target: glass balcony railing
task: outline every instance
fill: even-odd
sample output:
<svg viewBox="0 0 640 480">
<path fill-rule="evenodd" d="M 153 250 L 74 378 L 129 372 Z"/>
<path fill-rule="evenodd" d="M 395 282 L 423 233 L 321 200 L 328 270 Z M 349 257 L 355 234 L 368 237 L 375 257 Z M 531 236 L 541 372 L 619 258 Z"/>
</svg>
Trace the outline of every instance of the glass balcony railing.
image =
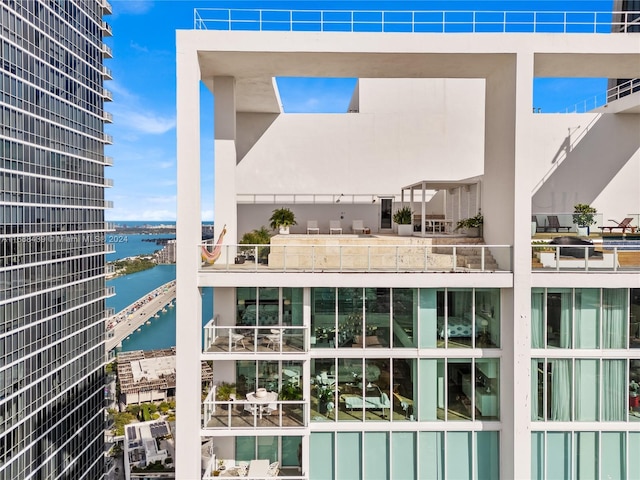
<svg viewBox="0 0 640 480">
<path fill-rule="evenodd" d="M 202 261 L 201 270 L 208 271 L 231 270 L 235 272 L 308 272 L 314 273 L 331 272 L 402 272 L 411 273 L 440 272 L 511 272 L 512 247 L 508 245 L 456 244 L 441 245 L 429 244 L 413 244 L 395 245 L 387 243 L 377 243 L 373 237 L 368 244 L 360 243 L 352 243 L 296 244 L 294 237 L 290 243 L 283 243 L 267 245 L 201 245 L 199 248 Z"/>
<path fill-rule="evenodd" d="M 218 325 L 220 316 L 217 315 L 204 326 L 204 353 L 212 353 L 231 352 L 238 353 L 242 352 L 267 353 L 299 353 L 308 351 L 308 346 L 306 341 L 308 328 L 304 326 L 292 326 L 274 325 L 265 327 L 255 326 L 238 326 Z"/>
<path fill-rule="evenodd" d="M 306 413 L 309 402 L 302 400 L 279 400 L 277 392 L 266 392 L 264 399 L 256 398 L 251 394 L 246 395 L 253 400 L 243 399 L 220 401 L 215 400 L 215 386 L 209 393 L 203 403 L 203 429 L 224 429 L 235 428 L 258 429 L 303 428 L 307 426 Z"/>
<path fill-rule="evenodd" d="M 580 271 L 603 272 L 629 272 L 640 271 L 640 237 L 636 240 L 622 238 L 618 240 L 607 240 L 601 243 L 581 244 L 555 244 L 539 242 L 532 245 L 532 272 L 573 272 Z"/>
</svg>

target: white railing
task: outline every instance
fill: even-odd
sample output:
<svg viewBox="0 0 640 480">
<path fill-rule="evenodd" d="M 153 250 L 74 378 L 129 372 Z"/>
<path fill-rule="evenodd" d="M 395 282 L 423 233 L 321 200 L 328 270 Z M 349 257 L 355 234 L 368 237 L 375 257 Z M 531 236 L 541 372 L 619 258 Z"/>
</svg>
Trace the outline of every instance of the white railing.
<svg viewBox="0 0 640 480">
<path fill-rule="evenodd" d="M 107 22 L 103 21 L 101 23 L 101 27 L 103 34 L 103 36 L 109 36 L 109 37 L 113 35 L 111 26 Z"/>
<path fill-rule="evenodd" d="M 105 79 L 113 79 L 112 72 L 109 68 L 103 65 L 102 68 L 102 74 Z"/>
<path fill-rule="evenodd" d="M 299 353 L 308 351 L 306 340 L 307 327 L 303 326 L 274 325 L 266 326 L 240 325 L 219 325 L 220 318 L 217 314 L 204 327 L 204 353 L 231 352 L 235 353 L 242 352 L 271 353 Z"/>
<path fill-rule="evenodd" d="M 198 247 L 202 261 L 201 270 L 214 272 L 222 270 L 238 272 L 308 272 L 315 273 L 356 272 L 410 272 L 414 273 L 463 271 L 468 272 L 511 272 L 511 264 L 512 247 L 508 245 L 456 244 L 446 245 L 424 244 L 395 245 L 382 243 L 360 244 L 292 244 L 246 245 L 221 245 L 218 259 L 210 263 L 216 254 L 206 253 L 214 249 L 213 245 L 207 244 Z M 499 264 L 495 263 L 494 258 L 499 260 Z"/>
<path fill-rule="evenodd" d="M 115 287 L 111 286 L 107 286 L 109 287 L 105 287 L 105 297 L 110 297 L 115 296 L 116 292 L 115 291 Z"/>
<path fill-rule="evenodd" d="M 267 428 L 271 429 L 282 428 L 303 428 L 307 426 L 306 413 L 309 402 L 302 400 L 273 400 L 266 403 L 253 403 L 245 399 L 222 401 L 215 400 L 216 396 L 216 389 L 214 385 L 203 402 L 203 429 L 236 429 L 241 428 L 252 429 Z"/>
<path fill-rule="evenodd" d="M 293 193 L 291 194 L 282 193 L 278 194 L 236 194 L 237 203 L 246 204 L 334 204 L 342 203 L 343 204 L 370 204 L 379 202 L 381 198 L 389 198 L 395 201 L 401 201 L 401 196 L 397 194 L 307 194 Z M 414 193 L 414 201 L 420 201 L 421 197 L 421 191 Z"/>
<path fill-rule="evenodd" d="M 640 271 L 640 262 L 634 262 L 633 259 L 623 265 L 620 264 L 620 253 L 634 249 L 640 252 L 640 245 L 621 246 L 617 245 L 609 245 L 605 243 L 601 247 L 592 245 L 580 245 L 532 244 L 532 258 L 536 258 L 541 265 L 532 267 L 532 272 L 547 272 L 551 271 L 562 272 L 590 271 L 594 272 L 611 271 L 615 272 L 620 271 Z"/>
<path fill-rule="evenodd" d="M 103 43 L 102 46 L 102 52 L 105 58 L 113 58 L 113 53 L 111 48 L 107 45 Z"/>
<path fill-rule="evenodd" d="M 104 156 L 104 161 L 103 159 L 104 164 L 109 166 L 113 166 L 113 157 L 109 156 Z"/>
<path fill-rule="evenodd" d="M 303 31 L 364 32 L 457 33 L 605 33 L 634 31 L 638 26 L 640 12 L 578 11 L 468 11 L 464 10 L 438 11 L 325 10 L 303 9 L 296 10 L 223 8 L 199 8 L 194 10 L 194 29 L 201 30 Z"/>
<path fill-rule="evenodd" d="M 108 123 L 113 123 L 113 117 L 112 113 L 105 111 L 103 111 L 103 120 Z"/>
<path fill-rule="evenodd" d="M 600 93 L 557 111 L 543 112 L 546 113 L 586 113 L 603 106 L 608 103 L 624 97 L 633 93 L 640 92 L 640 79 L 635 78 L 627 81 L 622 84 L 609 88 L 606 92 Z M 534 113 L 536 113 L 535 109 L 534 107 Z M 539 113 L 544 113 L 540 111 Z"/>
</svg>

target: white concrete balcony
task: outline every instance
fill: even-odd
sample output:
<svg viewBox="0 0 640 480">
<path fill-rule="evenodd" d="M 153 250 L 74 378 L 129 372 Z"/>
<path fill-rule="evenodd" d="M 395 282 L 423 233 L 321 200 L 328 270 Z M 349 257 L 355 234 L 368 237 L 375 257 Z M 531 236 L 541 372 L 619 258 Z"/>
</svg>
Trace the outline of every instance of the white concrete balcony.
<svg viewBox="0 0 640 480">
<path fill-rule="evenodd" d="M 110 3 L 106 0 L 101 0 L 101 6 L 103 11 L 103 15 L 111 15 L 112 13 L 112 7 Z"/>
<path fill-rule="evenodd" d="M 103 121 L 106 123 L 113 123 L 113 116 L 110 112 L 104 111 L 103 112 Z"/>
<path fill-rule="evenodd" d="M 112 29 L 110 25 L 107 22 L 103 21 L 101 23 L 101 27 L 103 35 L 103 37 L 109 37 L 113 36 Z"/>
<path fill-rule="evenodd" d="M 103 164 L 104 162 L 104 164 L 109 166 L 113 166 L 113 157 L 109 156 L 104 156 Z"/>
<path fill-rule="evenodd" d="M 115 224 L 112 222 L 106 222 L 105 221 L 104 226 L 105 231 L 115 231 Z"/>
<path fill-rule="evenodd" d="M 105 253 L 113 253 L 117 250 L 115 250 L 115 245 L 110 243 L 104 243 L 105 249 Z"/>
<path fill-rule="evenodd" d="M 306 414 L 309 402 L 302 400 L 278 400 L 278 392 L 266 392 L 264 399 L 259 399 L 251 395 L 251 401 L 246 398 L 226 401 L 216 401 L 216 389 L 214 385 L 203 403 L 204 414 L 203 419 L 203 429 L 299 429 L 307 427 Z"/>
<path fill-rule="evenodd" d="M 113 78 L 111 69 L 103 65 L 102 68 L 102 75 L 104 80 L 112 80 Z"/>
<path fill-rule="evenodd" d="M 204 353 L 254 353 L 258 354 L 289 353 L 303 353 L 309 350 L 306 340 L 308 327 L 304 326 L 290 326 L 276 325 L 268 326 L 230 325 L 219 325 L 220 318 L 218 314 L 204 326 Z"/>
<path fill-rule="evenodd" d="M 115 288 L 116 287 L 110 286 L 109 287 L 105 287 L 105 295 L 107 298 L 112 297 L 116 295 Z"/>
<path fill-rule="evenodd" d="M 107 275 L 111 275 L 115 273 L 115 269 L 114 265 L 108 264 L 106 265 L 105 266 L 105 274 Z"/>
<path fill-rule="evenodd" d="M 103 139 L 105 143 L 110 145 L 113 144 L 113 138 L 111 135 L 104 133 L 103 134 Z"/>
<path fill-rule="evenodd" d="M 108 209 L 112 209 L 114 206 L 114 205 L 113 201 L 105 200 L 104 201 L 104 207 Z"/>
<path fill-rule="evenodd" d="M 114 181 L 113 179 L 105 178 L 103 180 L 103 185 L 106 187 L 113 187 L 114 185 Z"/>
<path fill-rule="evenodd" d="M 107 45 L 103 43 L 101 47 L 101 51 L 103 55 L 104 58 L 107 58 L 112 59 L 113 57 L 113 53 L 111 48 Z"/>
<path fill-rule="evenodd" d="M 112 101 L 113 99 L 113 97 L 112 92 L 104 88 L 103 88 L 102 92 L 102 96 L 105 102 L 106 101 Z"/>
<path fill-rule="evenodd" d="M 201 272 L 213 272 L 224 270 L 239 272 L 310 272 L 315 273 L 332 272 L 401 272 L 414 273 L 437 272 L 467 272 L 474 273 L 497 272 L 511 272 L 511 245 L 484 245 L 481 240 L 468 237 L 402 237 L 391 235 L 278 235 L 271 238 L 271 243 L 267 245 L 219 245 L 206 244 L 200 246 Z"/>
</svg>

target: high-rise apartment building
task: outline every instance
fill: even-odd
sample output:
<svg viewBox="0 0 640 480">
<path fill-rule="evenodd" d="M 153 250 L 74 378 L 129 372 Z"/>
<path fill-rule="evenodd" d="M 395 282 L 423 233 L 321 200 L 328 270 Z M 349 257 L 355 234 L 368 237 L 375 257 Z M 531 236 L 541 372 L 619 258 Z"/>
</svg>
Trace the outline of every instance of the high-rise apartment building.
<svg viewBox="0 0 640 480">
<path fill-rule="evenodd" d="M 101 17 L 112 12 L 107 0 L 29 1 L 7 1 L 0 3 L 0 444 L 0 479 L 98 479 L 104 476 L 104 334 L 105 300 L 109 293 L 105 286 L 105 208 L 104 189 L 111 184 L 103 174 L 111 160 L 104 156 L 104 146 L 112 141 L 102 128 L 112 117 L 102 108 L 112 95 L 102 85 L 111 74 L 102 61 L 112 53 L 102 40 L 112 32 Z"/>
<path fill-rule="evenodd" d="M 196 13 L 196 29 L 177 34 L 178 219 L 177 224 L 177 477 L 210 479 L 220 472 L 264 479 L 275 475 L 292 479 L 502 479 L 637 478 L 636 458 L 640 447 L 640 261 L 622 248 L 637 248 L 640 198 L 640 93 L 634 92 L 593 112 L 553 114 L 533 110 L 534 80 L 546 78 L 640 78 L 640 36 L 611 27 L 611 13 L 518 12 L 349 12 L 205 10 Z M 283 112 L 276 78 L 317 77 L 355 79 L 351 102 L 342 114 L 296 114 Z M 200 115 L 201 82 L 214 94 L 215 237 L 226 231 L 219 245 L 201 245 Z M 269 225 L 273 212 L 284 207 L 294 212 L 298 224 L 272 237 L 268 246 L 239 244 L 245 234 Z M 580 236 L 587 222 L 596 246 L 555 248 L 531 242 Z M 411 207 L 409 235 L 403 237 L 390 219 L 402 206 Z M 213 361 L 212 388 L 202 393 L 198 365 L 203 360 Z M 573 219 L 574 205 L 586 203 L 598 209 L 593 222 Z M 214 288 L 214 317 L 202 319 L 202 289 Z M 311 92 L 308 102 L 330 101 Z M 632 228 L 613 224 L 629 217 Z"/>
</svg>

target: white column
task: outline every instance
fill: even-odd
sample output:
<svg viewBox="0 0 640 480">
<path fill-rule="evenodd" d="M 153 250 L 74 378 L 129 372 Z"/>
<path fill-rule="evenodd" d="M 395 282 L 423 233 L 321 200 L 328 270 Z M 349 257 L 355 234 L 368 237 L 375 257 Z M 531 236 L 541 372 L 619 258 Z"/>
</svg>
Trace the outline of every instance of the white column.
<svg viewBox="0 0 640 480">
<path fill-rule="evenodd" d="M 176 273 L 177 281 L 176 297 L 177 323 L 180 327 L 176 329 L 176 414 L 179 420 L 176 424 L 176 478 L 193 479 L 201 478 L 200 442 L 201 380 L 200 358 L 201 342 L 201 298 L 197 283 L 197 272 L 200 264 L 198 248 L 201 238 L 200 153 L 200 74 L 196 49 L 177 32 L 177 177 Z"/>
<path fill-rule="evenodd" d="M 236 165 L 237 159 L 235 139 L 236 135 L 235 79 L 231 77 L 214 77 L 213 84 L 215 103 L 214 121 L 215 135 L 215 143 L 214 147 L 215 161 L 214 173 L 215 177 L 215 214 L 216 236 L 220 231 L 225 224 L 227 231 L 224 244 L 236 244 L 239 239 L 237 230 L 236 181 Z M 232 264 L 235 254 L 235 249 L 224 248 L 219 262 L 230 261 Z M 227 252 L 230 258 L 226 258 Z"/>
<path fill-rule="evenodd" d="M 530 453 L 531 449 L 530 426 L 530 283 L 530 221 L 531 199 L 528 168 L 531 134 L 530 118 L 533 80 L 533 54 L 527 54 L 505 58 L 503 65 L 495 70 L 487 80 L 486 90 L 485 141 L 485 174 L 481 191 L 485 241 L 490 244 L 512 244 L 514 248 L 513 256 L 514 288 L 502 290 L 502 320 L 501 419 L 503 424 L 501 443 L 501 478 L 528 478 L 530 474 Z M 496 252 L 494 256 L 500 263 L 509 261 L 508 254 Z"/>
</svg>

